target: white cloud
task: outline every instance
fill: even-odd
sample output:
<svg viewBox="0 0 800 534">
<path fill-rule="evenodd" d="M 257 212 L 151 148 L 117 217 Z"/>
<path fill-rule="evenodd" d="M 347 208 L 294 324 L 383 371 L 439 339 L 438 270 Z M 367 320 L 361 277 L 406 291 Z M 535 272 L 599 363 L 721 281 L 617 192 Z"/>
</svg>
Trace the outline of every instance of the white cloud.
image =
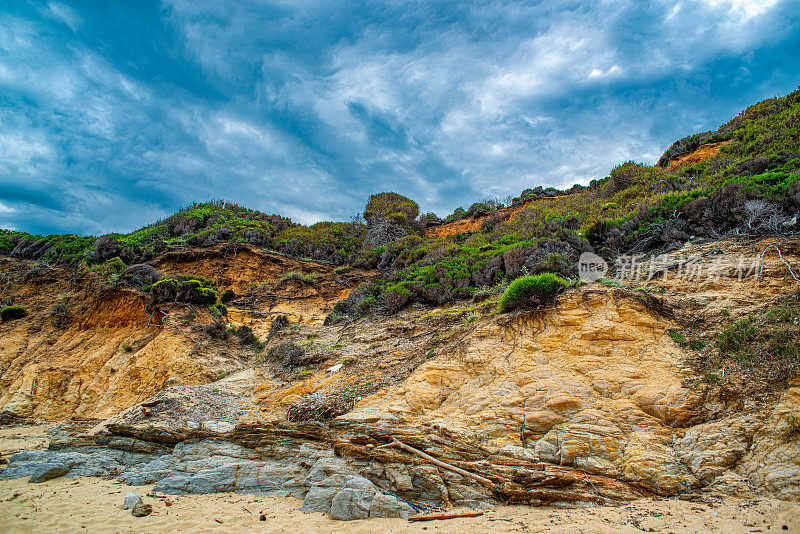
<svg viewBox="0 0 800 534">
<path fill-rule="evenodd" d="M 0 133 L 0 172 L 34 174 L 42 162 L 47 162 L 56 158 L 56 150 L 46 140 L 42 132 L 33 129 L 26 131 L 14 131 L 7 133 Z"/>
<path fill-rule="evenodd" d="M 700 0 L 704 3 L 713 8 L 727 10 L 732 13 L 747 18 L 755 17 L 763 14 L 773 8 L 777 4 L 779 0 Z"/>
<path fill-rule="evenodd" d="M 617 74 L 621 73 L 621 68 L 617 65 L 613 65 L 604 71 L 598 68 L 593 68 L 589 74 L 588 78 L 592 79 L 596 79 L 606 77 Z"/>
<path fill-rule="evenodd" d="M 47 14 L 53 18 L 65 24 L 74 32 L 80 28 L 82 24 L 81 18 L 69 7 L 59 2 L 49 2 L 47 6 Z"/>
</svg>

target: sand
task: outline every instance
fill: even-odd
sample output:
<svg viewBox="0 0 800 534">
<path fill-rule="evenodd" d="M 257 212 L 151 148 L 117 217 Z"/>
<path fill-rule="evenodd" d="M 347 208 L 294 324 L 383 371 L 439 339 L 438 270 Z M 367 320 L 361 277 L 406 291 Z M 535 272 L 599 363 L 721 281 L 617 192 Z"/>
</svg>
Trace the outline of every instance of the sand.
<svg viewBox="0 0 800 534">
<path fill-rule="evenodd" d="M 730 499 L 715 505 L 674 500 L 639 500 L 622 507 L 594 507 L 575 509 L 561 509 L 545 507 L 501 506 L 479 517 L 417 523 L 412 523 L 399 519 L 375 519 L 344 522 L 332 520 L 320 513 L 307 514 L 300 511 L 301 500 L 288 497 L 223 494 L 174 496 L 163 498 L 147 496 L 152 486 L 130 487 L 114 481 L 94 478 L 61 478 L 39 484 L 28 484 L 25 479 L 0 482 L 0 531 L 7 533 L 58 533 L 87 532 L 110 533 L 155 533 L 176 532 L 199 533 L 300 532 L 304 534 L 338 532 L 370 534 L 380 532 L 449 532 L 461 534 L 484 532 L 612 533 L 671 532 L 675 534 L 693 532 L 745 533 L 758 532 L 800 532 L 800 507 L 796 504 L 767 499 L 752 501 Z M 149 517 L 137 518 L 122 508 L 123 497 L 129 491 L 135 491 L 155 509 Z M 259 521 L 260 514 L 266 515 L 266 521 Z"/>
<path fill-rule="evenodd" d="M 636 501 L 622 507 L 600 506 L 566 509 L 549 507 L 501 506 L 479 517 L 415 523 L 399 519 L 375 519 L 346 522 L 335 521 L 319 513 L 300 512 L 301 500 L 292 497 L 222 494 L 151 497 L 152 486 L 131 487 L 112 480 L 64 477 L 39 484 L 29 484 L 26 479 L 0 481 L 0 533 L 165 533 L 170 532 L 203 533 L 295 532 L 305 534 L 343 532 L 358 534 L 389 533 L 448 533 L 463 534 L 487 532 L 637 534 L 644 532 L 674 533 L 753 533 L 800 532 L 800 504 L 769 499 L 747 500 L 730 498 L 699 503 L 670 499 Z M 44 425 L 0 429 L 0 454 L 7 458 L 11 452 L 46 447 L 47 439 Z M 122 508 L 123 497 L 129 490 L 137 493 L 155 510 L 149 516 L 138 519 Z M 265 521 L 258 520 L 263 513 Z"/>
</svg>

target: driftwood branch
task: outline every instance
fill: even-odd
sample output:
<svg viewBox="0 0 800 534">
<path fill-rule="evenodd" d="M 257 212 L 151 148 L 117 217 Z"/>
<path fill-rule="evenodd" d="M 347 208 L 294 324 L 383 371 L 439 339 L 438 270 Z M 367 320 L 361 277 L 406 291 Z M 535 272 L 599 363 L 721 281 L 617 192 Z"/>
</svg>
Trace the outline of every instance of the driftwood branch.
<svg viewBox="0 0 800 534">
<path fill-rule="evenodd" d="M 458 518 L 478 517 L 485 513 L 482 511 L 466 511 L 464 512 L 454 512 L 430 514 L 416 515 L 409 518 L 409 521 L 414 522 L 421 521 L 440 520 Z"/>
<path fill-rule="evenodd" d="M 441 461 L 426 453 L 405 444 L 395 439 L 392 442 L 381 447 L 397 447 L 413 454 L 416 454 L 425 459 L 438 466 L 449 470 L 470 478 L 487 485 L 492 486 L 494 485 L 492 481 L 486 478 Z"/>
<path fill-rule="evenodd" d="M 760 266 L 757 280 L 761 280 L 764 264 L 764 257 L 766 253 L 769 249 L 774 248 L 778 253 L 779 258 L 782 263 L 786 266 L 790 274 L 796 281 L 800 281 L 800 278 L 797 277 L 793 271 L 790 265 L 783 257 L 780 249 L 776 245 L 772 244 L 767 246 L 761 254 L 760 261 Z"/>
</svg>

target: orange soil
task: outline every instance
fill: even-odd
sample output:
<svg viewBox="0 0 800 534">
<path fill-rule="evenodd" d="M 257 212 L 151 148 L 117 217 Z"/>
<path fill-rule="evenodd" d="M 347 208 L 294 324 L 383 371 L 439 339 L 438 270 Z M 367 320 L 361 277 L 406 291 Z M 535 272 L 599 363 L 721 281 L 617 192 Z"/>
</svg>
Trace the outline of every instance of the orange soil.
<svg viewBox="0 0 800 534">
<path fill-rule="evenodd" d="M 443 237 L 465 233 L 481 231 L 490 217 L 494 217 L 498 222 L 507 222 L 528 207 L 531 203 L 539 201 L 551 201 L 560 197 L 540 197 L 538 198 L 529 200 L 517 206 L 504 208 L 487 214 L 475 216 L 434 227 L 429 228 L 425 230 L 424 237 L 428 238 Z"/>
<path fill-rule="evenodd" d="M 730 141 L 723 141 L 721 142 L 705 144 L 690 153 L 679 156 L 670 161 L 668 165 L 668 169 L 675 170 L 682 167 L 705 161 L 716 155 L 720 150 L 723 147 L 730 143 Z"/>
</svg>

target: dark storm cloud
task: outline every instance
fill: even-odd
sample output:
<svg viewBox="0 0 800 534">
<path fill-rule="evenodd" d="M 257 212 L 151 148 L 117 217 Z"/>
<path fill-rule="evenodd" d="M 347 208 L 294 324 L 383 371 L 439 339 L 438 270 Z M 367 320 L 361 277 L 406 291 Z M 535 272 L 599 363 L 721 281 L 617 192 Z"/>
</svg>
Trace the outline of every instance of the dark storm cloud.
<svg viewBox="0 0 800 534">
<path fill-rule="evenodd" d="M 564 187 L 604 176 L 613 165 L 628 159 L 653 162 L 674 139 L 713 128 L 755 101 L 794 89 L 800 81 L 800 1 L 701 0 L 688 2 L 426 2 L 422 3 L 318 1 L 301 2 L 172 0 L 163 2 L 4 2 L 0 17 L 0 226 L 39 232 L 62 231 L 88 233 L 131 230 L 192 201 L 221 198 L 307 222 L 344 218 L 361 210 L 369 194 L 390 189 L 412 197 L 426 210 L 445 214 L 486 196 L 505 196 L 535 185 Z"/>
</svg>

